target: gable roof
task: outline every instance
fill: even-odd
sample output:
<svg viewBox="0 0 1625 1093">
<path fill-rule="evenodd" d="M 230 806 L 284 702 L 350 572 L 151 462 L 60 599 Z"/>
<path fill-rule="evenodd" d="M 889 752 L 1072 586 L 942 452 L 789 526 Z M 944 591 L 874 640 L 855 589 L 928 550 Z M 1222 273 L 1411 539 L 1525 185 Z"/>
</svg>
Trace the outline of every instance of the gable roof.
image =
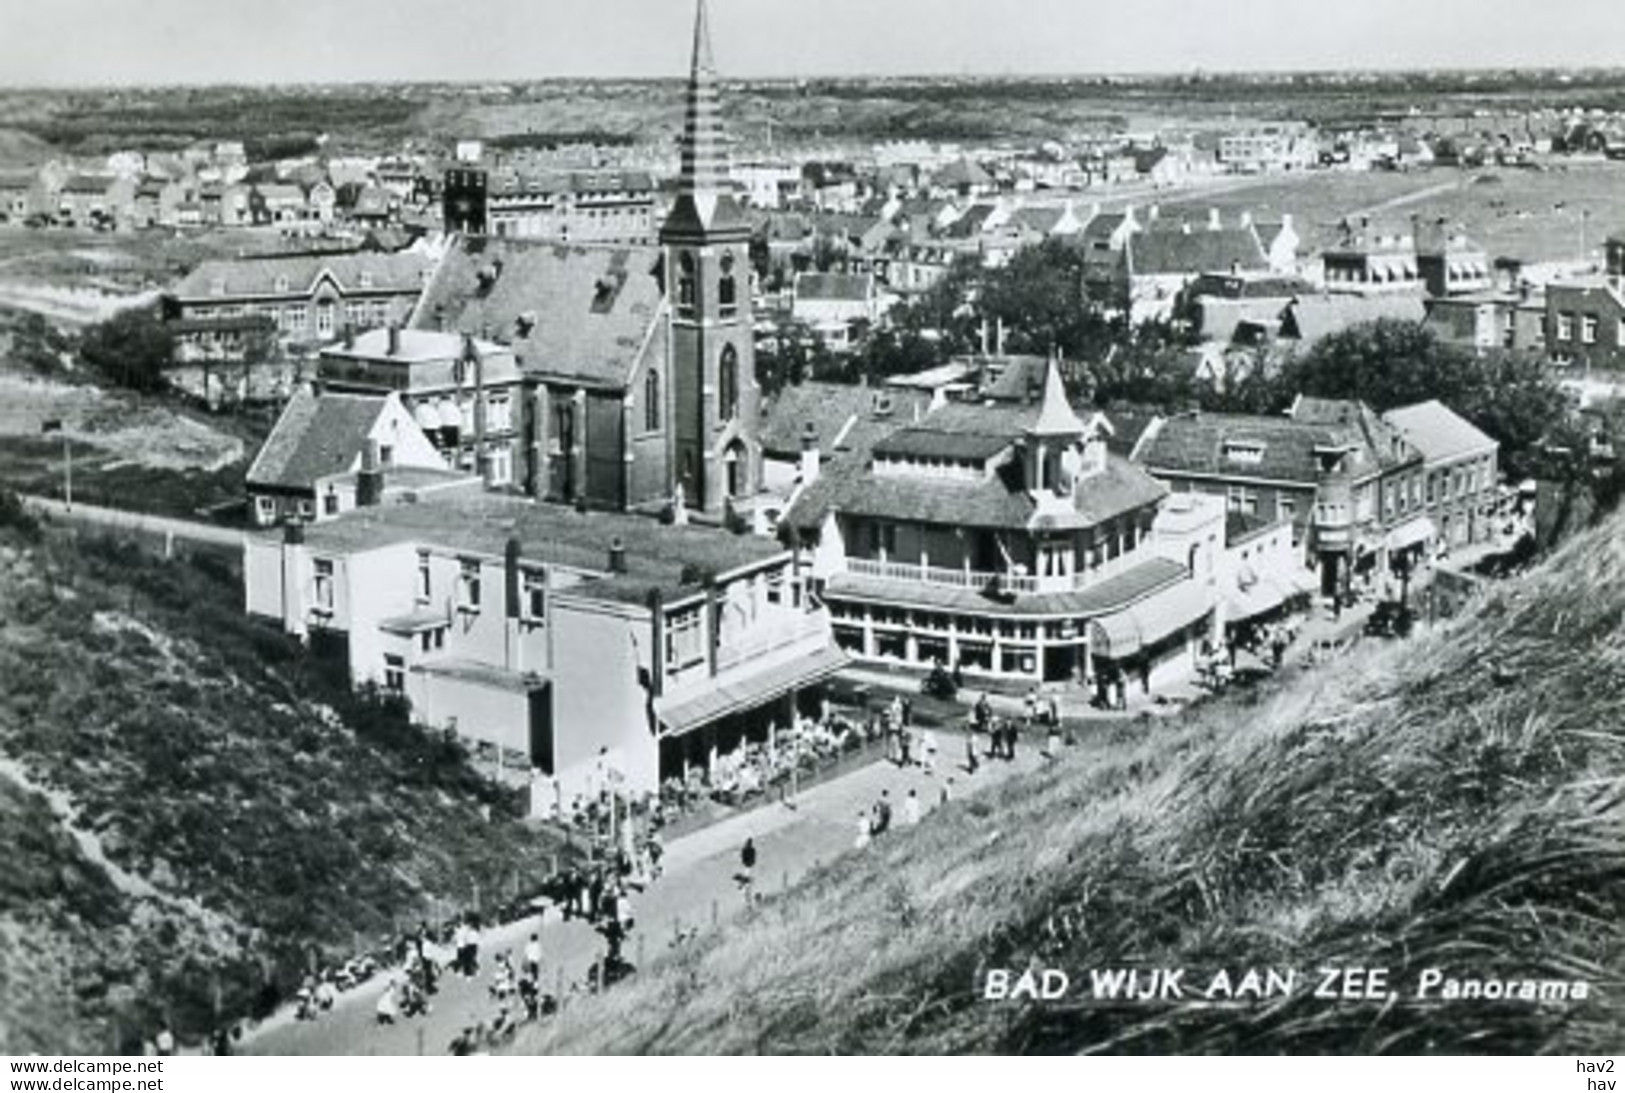
<svg viewBox="0 0 1625 1093">
<path fill-rule="evenodd" d="M 874 294 L 874 280 L 871 274 L 853 274 L 807 272 L 797 274 L 794 281 L 794 292 L 796 300 L 853 301 L 867 302 Z"/>
<path fill-rule="evenodd" d="M 659 320 L 666 302 L 655 274 L 661 253 L 654 247 L 566 245 L 547 241 L 457 236 L 414 313 L 413 328 L 479 332 L 511 345 L 522 370 L 534 376 L 625 390 L 642 360 L 664 357 L 665 324 Z"/>
<path fill-rule="evenodd" d="M 1426 319 L 1426 308 L 1420 296 L 1379 294 L 1368 296 L 1346 295 L 1330 295 L 1298 298 L 1283 313 L 1282 335 L 1288 337 L 1295 337 L 1307 344 L 1352 326 L 1385 318 L 1420 323 Z"/>
<path fill-rule="evenodd" d="M 1437 400 L 1429 401 L 1388 411 L 1383 417 L 1429 462 L 1441 461 L 1496 450 L 1498 443 Z"/>
<path fill-rule="evenodd" d="M 1266 270 L 1269 262 L 1252 228 L 1221 228 L 1184 231 L 1166 230 L 1139 232 L 1130 236 L 1126 249 L 1131 274 L 1138 275 L 1195 274 L 1236 270 Z"/>
<path fill-rule="evenodd" d="M 217 295 L 242 296 L 272 295 L 287 291 L 308 292 L 325 271 L 346 291 L 358 291 L 363 272 L 371 276 L 372 286 L 368 291 L 406 291 L 418 289 L 432 261 L 417 253 L 348 252 L 203 261 L 169 291 L 171 296 L 185 300 Z M 276 285 L 285 278 L 288 287 L 280 290 Z M 223 286 L 223 293 L 213 291 L 216 284 Z"/>
<path fill-rule="evenodd" d="M 246 475 L 248 485 L 310 490 L 319 479 L 348 472 L 363 450 L 366 439 L 386 407 L 386 397 L 326 392 L 319 395 L 302 386 L 287 404 Z"/>
<path fill-rule="evenodd" d="M 1358 435 L 1348 427 L 1258 415 L 1204 413 L 1176 415 L 1159 422 L 1144 432 L 1135 460 L 1157 474 L 1190 474 L 1221 478 L 1274 480 L 1313 488 L 1321 477 L 1317 449 L 1365 449 Z M 1260 449 L 1257 463 L 1240 463 L 1226 457 L 1226 445 L 1246 445 Z M 1380 470 L 1375 460 L 1367 457 L 1366 471 L 1373 474 Z"/>
<path fill-rule="evenodd" d="M 868 413 L 877 392 L 865 387 L 816 381 L 808 381 L 798 385 L 786 386 L 764 402 L 759 439 L 764 453 L 776 457 L 794 457 L 800 454 L 803 438 L 811 427 L 822 455 L 833 454 L 837 441 L 854 417 Z"/>
<path fill-rule="evenodd" d="M 1396 466 L 1415 458 L 1416 452 L 1407 443 L 1399 431 L 1379 416 L 1368 404 L 1358 400 L 1325 399 L 1299 394 L 1287 414 L 1294 420 L 1316 424 L 1343 426 L 1356 431 L 1366 450 L 1376 457 L 1379 465 L 1385 468 Z"/>
</svg>

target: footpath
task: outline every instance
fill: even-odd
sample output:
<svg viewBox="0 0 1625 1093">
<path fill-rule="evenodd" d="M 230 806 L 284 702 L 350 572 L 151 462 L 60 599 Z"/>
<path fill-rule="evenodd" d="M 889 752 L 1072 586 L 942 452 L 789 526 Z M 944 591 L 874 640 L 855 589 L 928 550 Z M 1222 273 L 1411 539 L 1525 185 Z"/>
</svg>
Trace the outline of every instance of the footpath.
<svg viewBox="0 0 1625 1093">
<path fill-rule="evenodd" d="M 921 800 L 922 823 L 928 823 L 949 778 L 954 800 L 1041 765 L 1034 741 L 1022 740 L 1015 762 L 982 759 L 975 776 L 965 771 L 965 734 L 939 730 L 938 770 L 929 777 L 918 767 L 900 768 L 883 760 L 805 790 L 791 804 L 774 803 L 730 817 L 667 844 L 663 875 L 631 898 L 636 925 L 623 951 L 634 966 L 645 966 L 669 951 L 680 934 L 715 928 L 725 930 L 746 904 L 735 877 L 744 840 L 753 839 L 757 848 L 756 889 L 762 895 L 779 893 L 819 866 L 855 849 L 859 813 L 867 812 L 885 790 L 893 803 L 894 829 L 902 820 L 902 802 L 912 788 Z M 543 990 L 568 1002 L 585 984 L 591 965 L 606 951 L 603 940 L 583 920 L 562 921 L 554 908 L 484 933 L 480 945 L 481 973 L 474 979 L 444 974 L 428 1015 L 376 1025 L 375 1004 L 386 983 L 384 974 L 340 995 L 334 1009 L 313 1020 L 297 1021 L 288 1007 L 247 1031 L 237 1050 L 250 1054 L 445 1054 L 452 1039 L 465 1027 L 492 1020 L 499 1009 L 488 993 L 495 954 L 507 951 L 517 967 L 530 934 L 538 933 L 543 949 Z"/>
</svg>

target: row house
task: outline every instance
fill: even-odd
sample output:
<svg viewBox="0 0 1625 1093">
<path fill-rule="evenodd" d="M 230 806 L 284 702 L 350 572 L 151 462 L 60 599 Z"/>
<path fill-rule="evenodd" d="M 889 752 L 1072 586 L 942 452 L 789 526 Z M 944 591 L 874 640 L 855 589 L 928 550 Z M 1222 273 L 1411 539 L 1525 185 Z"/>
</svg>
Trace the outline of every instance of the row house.
<svg viewBox="0 0 1625 1093">
<path fill-rule="evenodd" d="M 643 171 L 602 170 L 563 172 L 532 176 L 513 174 L 491 180 L 485 195 L 486 232 L 493 235 L 527 239 L 546 239 L 560 242 L 646 244 L 653 240 L 656 232 L 656 188 L 652 175 Z"/>
<path fill-rule="evenodd" d="M 1181 293 L 1199 276 L 1206 273 L 1251 274 L 1269 272 L 1270 262 L 1253 227 L 1227 227 L 1210 223 L 1207 227 L 1175 226 L 1163 221 L 1154 221 L 1144 230 L 1129 234 L 1114 263 L 1093 266 L 1094 277 L 1085 284 L 1096 299 L 1127 314 L 1133 323 L 1172 317 Z"/>
<path fill-rule="evenodd" d="M 1373 227 L 1368 217 L 1342 223 L 1339 241 L 1322 253 L 1323 282 L 1329 291 L 1363 294 L 1406 293 L 1443 297 L 1481 292 L 1492 288 L 1492 268 L 1488 255 L 1461 232 L 1451 230 L 1446 221 L 1415 216 L 1407 230 Z"/>
<path fill-rule="evenodd" d="M 403 323 L 411 313 L 434 267 L 430 259 L 418 253 L 355 252 L 206 260 L 164 294 L 162 303 L 165 320 L 183 324 L 197 320 L 220 320 L 252 323 L 270 320 L 282 345 L 298 355 L 334 341 L 347 329 L 365 330 Z"/>
<path fill-rule="evenodd" d="M 0 223 L 18 224 L 48 208 L 43 187 L 37 174 L 29 171 L 9 171 L 0 171 Z"/>
<path fill-rule="evenodd" d="M 87 227 L 108 228 L 129 226 L 134 209 L 136 184 L 133 179 L 114 176 L 76 175 L 67 179 L 55 196 L 55 211 L 58 224 L 67 227 Z"/>
<path fill-rule="evenodd" d="M 830 611 L 836 641 L 861 662 L 919 670 L 952 666 L 974 679 L 1028 684 L 1072 682 L 1097 687 L 1123 675 L 1159 686 L 1192 673 L 1199 648 L 1219 631 L 1215 608 L 1216 559 L 1223 529 L 1223 509 L 1209 505 L 1196 517 L 1159 527 L 1157 513 L 1168 491 L 1142 469 L 1107 451 L 1104 420 L 1082 421 L 1067 404 L 1058 369 L 1049 367 L 1041 400 L 1015 403 L 947 403 L 884 434 L 863 454 L 854 453 L 800 490 L 785 519 L 803 541 L 816 542 L 811 563 L 814 584 Z"/>
<path fill-rule="evenodd" d="M 1546 339 L 1553 363 L 1563 367 L 1577 366 L 1586 370 L 1614 371 L 1625 367 L 1625 234 L 1615 234 L 1606 239 L 1604 271 L 1601 276 L 1555 282 L 1548 285 L 1545 294 L 1545 317 Z"/>
<path fill-rule="evenodd" d="M 1245 174 L 1267 174 L 1309 169 L 1319 164 L 1319 141 L 1306 126 L 1270 125 L 1247 131 L 1227 133 L 1219 138 L 1217 157 L 1219 163 L 1229 172 Z"/>
<path fill-rule="evenodd" d="M 1223 498 L 1228 510 L 1248 518 L 1288 523 L 1305 565 L 1317 572 L 1321 592 L 1330 595 L 1347 589 L 1354 574 L 1370 574 L 1389 566 L 1397 555 L 1417 555 L 1432 538 L 1432 524 L 1426 520 L 1421 456 L 1366 406 L 1300 399 L 1289 417 L 1194 412 L 1156 419 L 1147 424 L 1131 454 L 1134 461 L 1177 493 L 1201 493 Z"/>
<path fill-rule="evenodd" d="M 247 610 L 306 640 L 315 656 L 344 671 L 355 685 L 370 684 L 408 699 L 414 721 L 454 733 L 510 770 L 530 772 L 533 815 L 565 813 L 578 797 L 597 795 L 609 778 L 626 794 L 643 795 L 747 743 L 767 743 L 848 659 L 832 643 L 829 619 L 796 571 L 793 554 L 771 540 L 478 493 L 448 494 L 411 503 L 368 505 L 326 521 L 247 536 L 244 564 Z"/>
<path fill-rule="evenodd" d="M 1419 404 L 1390 410 L 1382 416 L 1423 457 L 1425 511 L 1437 530 L 1437 542 L 1445 548 L 1470 546 L 1494 540 L 1498 500 L 1498 443 L 1435 399 Z"/>
</svg>

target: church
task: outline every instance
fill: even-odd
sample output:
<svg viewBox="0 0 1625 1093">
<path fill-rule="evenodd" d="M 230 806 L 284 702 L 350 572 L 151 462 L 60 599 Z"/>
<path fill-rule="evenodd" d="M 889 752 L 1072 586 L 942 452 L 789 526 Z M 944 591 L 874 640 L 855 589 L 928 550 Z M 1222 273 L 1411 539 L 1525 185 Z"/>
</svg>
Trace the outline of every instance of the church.
<svg viewBox="0 0 1625 1093">
<path fill-rule="evenodd" d="M 760 394 L 755 374 L 748 247 L 750 228 L 731 185 L 705 1 L 699 0 L 696 13 L 676 197 L 653 246 L 571 243 L 473 235 L 456 236 L 410 317 L 413 328 L 467 332 L 511 349 L 525 380 L 522 414 L 524 439 L 513 486 L 538 499 L 611 510 L 690 511 L 716 517 L 747 507 L 761 482 Z"/>
</svg>

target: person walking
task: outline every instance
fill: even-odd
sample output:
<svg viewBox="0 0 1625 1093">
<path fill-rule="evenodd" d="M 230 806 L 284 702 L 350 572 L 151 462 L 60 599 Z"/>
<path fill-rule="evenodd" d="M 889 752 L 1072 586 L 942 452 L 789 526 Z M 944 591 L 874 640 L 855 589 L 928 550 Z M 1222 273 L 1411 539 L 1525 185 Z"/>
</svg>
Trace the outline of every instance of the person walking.
<svg viewBox="0 0 1625 1093">
<path fill-rule="evenodd" d="M 943 784 L 940 791 L 940 795 L 939 804 L 945 805 L 951 801 L 954 790 L 955 780 L 951 774 Z"/>
<path fill-rule="evenodd" d="M 975 730 L 967 734 L 966 743 L 966 770 L 969 775 L 977 774 L 978 767 L 978 751 Z"/>
<path fill-rule="evenodd" d="M 938 745 L 936 736 L 933 730 L 925 727 L 921 732 L 922 765 L 924 774 L 929 777 L 934 775 Z"/>
<path fill-rule="evenodd" d="M 1016 758 L 1016 750 L 1021 724 L 1012 719 L 1006 729 L 1005 742 L 1005 760 L 1012 763 Z"/>
<path fill-rule="evenodd" d="M 1058 758 L 1061 745 L 1061 732 L 1059 718 L 1055 718 L 1049 721 L 1045 751 L 1046 757 L 1052 761 Z"/>
<path fill-rule="evenodd" d="M 899 766 L 906 768 L 911 765 L 911 741 L 912 733 L 905 721 L 899 724 L 897 734 L 899 750 Z"/>
<path fill-rule="evenodd" d="M 748 898 L 753 883 L 755 866 L 757 861 L 757 852 L 752 838 L 747 837 L 740 853 L 741 872 L 738 879 Z"/>
<path fill-rule="evenodd" d="M 903 804 L 903 822 L 905 826 L 911 827 L 919 825 L 921 817 L 921 805 L 915 789 L 910 788 Z"/>
<path fill-rule="evenodd" d="M 386 985 L 375 1007 L 375 1022 L 379 1025 L 393 1025 L 399 1012 L 399 1003 L 397 994 L 398 982 L 396 976 L 391 976 Z"/>
<path fill-rule="evenodd" d="M 525 975 L 531 979 L 540 982 L 540 976 L 542 952 L 538 934 L 533 932 L 525 946 L 523 957 L 523 966 Z"/>
<path fill-rule="evenodd" d="M 863 850 L 869 845 L 871 838 L 872 817 L 868 811 L 860 810 L 857 817 L 857 834 L 854 846 L 856 850 Z"/>
<path fill-rule="evenodd" d="M 880 797 L 876 802 L 874 808 L 873 834 L 877 836 L 883 834 L 889 829 L 893 815 L 892 807 L 889 797 L 889 790 L 883 789 Z"/>
</svg>

